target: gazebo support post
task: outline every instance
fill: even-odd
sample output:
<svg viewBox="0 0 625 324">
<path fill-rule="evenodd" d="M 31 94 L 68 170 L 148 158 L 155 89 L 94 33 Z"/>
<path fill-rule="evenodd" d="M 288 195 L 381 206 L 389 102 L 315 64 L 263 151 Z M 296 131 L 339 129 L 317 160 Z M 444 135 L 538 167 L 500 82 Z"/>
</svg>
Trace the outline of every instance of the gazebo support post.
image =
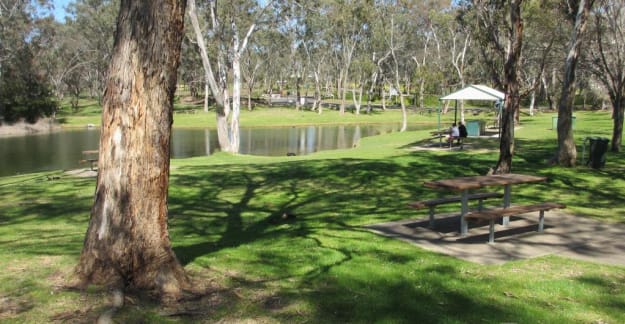
<svg viewBox="0 0 625 324">
<path fill-rule="evenodd" d="M 441 130 L 441 117 L 443 101 L 440 99 L 439 98 L 438 113 L 437 121 L 438 129 L 439 134 Z M 439 147 L 443 146 L 442 145 L 442 139 L 443 138 L 439 137 Z"/>
</svg>

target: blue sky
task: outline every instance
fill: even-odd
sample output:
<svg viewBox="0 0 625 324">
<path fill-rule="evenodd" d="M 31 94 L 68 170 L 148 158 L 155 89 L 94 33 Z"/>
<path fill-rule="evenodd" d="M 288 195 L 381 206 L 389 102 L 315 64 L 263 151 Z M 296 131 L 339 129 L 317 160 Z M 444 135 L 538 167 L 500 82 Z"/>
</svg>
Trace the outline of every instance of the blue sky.
<svg viewBox="0 0 625 324">
<path fill-rule="evenodd" d="M 68 3 L 72 2 L 72 0 L 52 0 L 51 2 L 53 3 L 54 7 L 54 11 L 53 13 L 56 20 L 60 22 L 64 22 L 66 13 L 65 12 L 65 7 L 66 7 Z"/>
</svg>

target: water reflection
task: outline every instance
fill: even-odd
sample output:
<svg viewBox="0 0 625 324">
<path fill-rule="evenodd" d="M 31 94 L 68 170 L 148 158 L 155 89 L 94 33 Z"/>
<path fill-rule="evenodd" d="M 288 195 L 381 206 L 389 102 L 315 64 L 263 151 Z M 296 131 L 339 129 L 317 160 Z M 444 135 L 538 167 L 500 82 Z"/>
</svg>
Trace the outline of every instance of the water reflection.
<svg viewBox="0 0 625 324">
<path fill-rule="evenodd" d="M 268 156 L 284 156 L 290 153 L 297 155 L 304 155 L 324 150 L 343 149 L 357 146 L 361 138 L 399 130 L 399 124 L 380 124 L 376 125 L 355 125 L 290 127 L 278 128 L 241 128 L 241 137 L 240 154 L 246 154 Z M 99 131 L 95 129 L 65 131 L 51 134 L 0 138 L 0 176 L 48 170 L 71 169 L 88 166 L 78 163 L 82 158 L 82 151 L 97 149 L 99 141 Z M 171 155 L 175 158 L 210 155 L 219 149 L 216 131 L 207 129 L 174 129 L 172 135 L 172 146 Z M 408 129 L 418 129 L 414 126 Z"/>
</svg>

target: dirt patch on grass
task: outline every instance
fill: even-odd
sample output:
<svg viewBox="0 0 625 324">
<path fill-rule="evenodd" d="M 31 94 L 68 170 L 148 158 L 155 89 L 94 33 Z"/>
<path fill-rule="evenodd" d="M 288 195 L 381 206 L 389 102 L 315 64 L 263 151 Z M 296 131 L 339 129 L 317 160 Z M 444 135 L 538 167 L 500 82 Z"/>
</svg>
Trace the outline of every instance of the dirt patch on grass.
<svg viewBox="0 0 625 324">
<path fill-rule="evenodd" d="M 16 298 L 9 297 L 0 295 L 0 320 L 9 319 L 19 314 L 32 308 L 33 306 L 32 302 L 24 299 Z"/>
<path fill-rule="evenodd" d="M 82 178 L 88 178 L 93 177 L 93 178 L 97 177 L 97 170 L 85 169 L 77 169 L 73 170 L 70 170 L 65 172 L 65 174 L 70 176 Z"/>
</svg>

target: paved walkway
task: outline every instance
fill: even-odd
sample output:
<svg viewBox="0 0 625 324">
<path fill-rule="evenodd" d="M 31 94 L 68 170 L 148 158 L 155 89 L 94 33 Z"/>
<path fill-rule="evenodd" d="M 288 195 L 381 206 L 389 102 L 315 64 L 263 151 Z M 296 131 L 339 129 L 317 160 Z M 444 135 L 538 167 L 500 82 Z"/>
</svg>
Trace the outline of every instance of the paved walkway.
<svg viewBox="0 0 625 324">
<path fill-rule="evenodd" d="M 552 254 L 588 261 L 616 265 L 625 266 L 625 225 L 605 223 L 556 211 L 545 213 L 545 229 L 543 233 L 536 232 L 538 217 L 536 213 L 513 217 L 508 228 L 496 224 L 495 231 L 495 243 L 488 244 L 488 224 L 471 225 L 467 236 L 463 237 L 459 236 L 459 215 L 437 216 L 435 229 L 428 229 L 428 218 L 376 224 L 366 227 L 385 236 L 394 237 L 415 244 L 425 249 L 482 264 L 498 264 L 513 260 L 530 258 Z"/>
</svg>

